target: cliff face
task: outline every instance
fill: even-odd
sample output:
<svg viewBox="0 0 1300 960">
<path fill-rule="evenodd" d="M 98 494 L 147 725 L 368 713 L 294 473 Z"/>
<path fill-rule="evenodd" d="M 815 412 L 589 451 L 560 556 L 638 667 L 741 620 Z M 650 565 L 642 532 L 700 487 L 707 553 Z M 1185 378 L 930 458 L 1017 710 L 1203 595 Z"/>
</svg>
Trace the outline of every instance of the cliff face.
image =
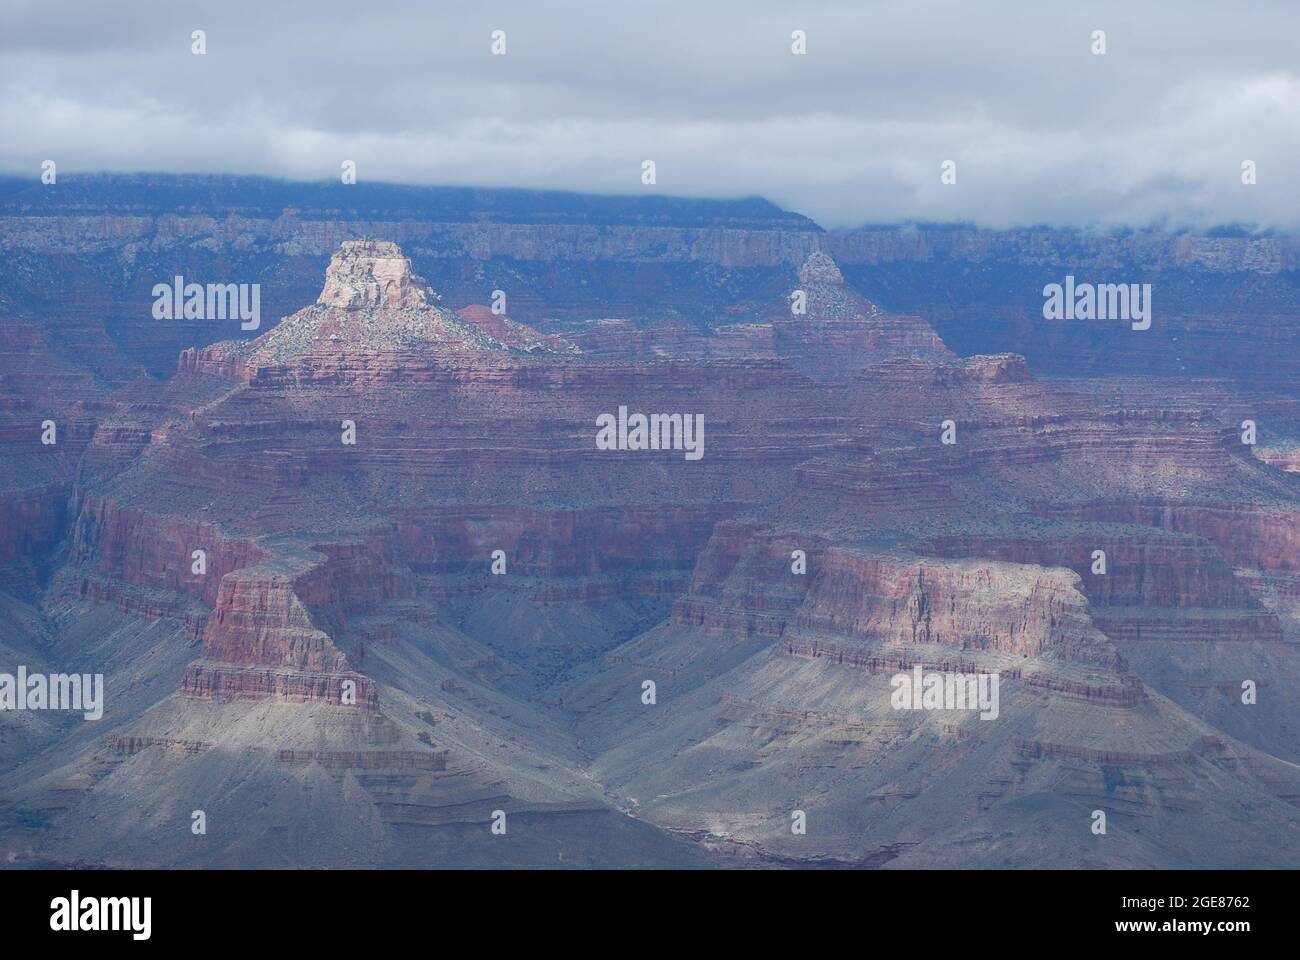
<svg viewBox="0 0 1300 960">
<path fill-rule="evenodd" d="M 115 581 L 197 596 L 208 604 L 216 603 L 219 586 L 226 574 L 259 562 L 266 555 L 252 540 L 227 537 L 214 527 L 119 504 L 102 497 L 88 496 L 78 504 L 72 532 L 71 557 L 82 564 L 84 583 L 94 580 Z M 193 551 L 203 550 L 205 573 L 195 575 Z"/>
<path fill-rule="evenodd" d="M 1137 524 L 1176 533 L 1183 533 L 1205 538 L 1229 562 L 1235 565 L 1256 568 L 1265 573 L 1300 573 L 1300 510 L 1290 506 L 1255 504 L 1222 504 L 1137 501 L 1124 503 L 1093 502 L 1069 506 L 1062 505 L 1045 508 L 1052 512 L 1088 520 Z"/>
<path fill-rule="evenodd" d="M 203 651 L 206 658 L 236 664 L 287 667 L 306 672 L 328 672 L 346 667 L 346 659 L 330 643 L 328 635 L 315 627 L 305 605 L 294 590 L 292 581 L 253 568 L 235 576 L 224 578 L 214 614 L 205 630 Z"/>
<path fill-rule="evenodd" d="M 719 525 L 698 564 L 691 591 L 674 605 L 674 622 L 725 631 L 744 639 L 768 637 L 791 649 L 829 648 L 923 659 L 928 648 L 940 647 L 967 652 L 971 658 L 987 652 L 1070 663 L 1088 663 L 1107 671 L 1119 671 L 1123 664 L 1101 631 L 1093 625 L 1077 576 L 1059 568 L 997 562 L 975 562 L 883 555 L 828 545 L 816 538 L 789 532 L 778 534 L 744 523 Z M 808 573 L 793 573 L 795 544 L 803 544 Z"/>
<path fill-rule="evenodd" d="M 299 595 L 301 581 L 319 579 L 316 567 L 296 579 L 277 570 L 254 566 L 223 577 L 215 606 L 202 635 L 202 659 L 188 666 L 181 688 L 187 696 L 212 699 L 275 699 L 302 702 L 317 701 L 378 711 L 378 694 L 373 681 L 353 671 L 346 655 L 335 646 L 329 635 L 318 627 L 303 597 Z M 381 591 L 367 594 L 365 603 L 377 604 L 384 598 Z M 330 605 L 346 609 L 347 597 L 330 597 Z"/>
</svg>

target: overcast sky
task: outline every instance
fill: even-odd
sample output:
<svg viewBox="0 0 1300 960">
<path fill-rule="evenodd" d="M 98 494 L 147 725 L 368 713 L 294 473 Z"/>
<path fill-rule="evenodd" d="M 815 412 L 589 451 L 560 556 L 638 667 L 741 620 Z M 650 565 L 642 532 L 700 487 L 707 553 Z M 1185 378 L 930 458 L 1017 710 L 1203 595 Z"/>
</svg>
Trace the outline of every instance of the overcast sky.
<svg viewBox="0 0 1300 960">
<path fill-rule="evenodd" d="M 1300 226 L 1300 3 L 1146 2 L 815 2 L 744 0 L 588 0 L 568 3 L 416 2 L 71 2 L 4 0 L 0 13 L 0 171 L 39 177 L 41 160 L 54 159 L 61 173 L 107 170 L 253 173 L 296 179 L 337 179 L 342 160 L 355 160 L 360 180 L 721 196 L 760 194 L 831 227 L 869 222 L 970 220 L 993 227 L 1036 223 Z M 206 30 L 207 55 L 191 54 L 191 31 Z M 807 55 L 791 54 L 791 32 L 806 31 Z M 1258 184 L 1242 186 L 1242 161 L 1256 162 Z M 491 55 L 493 30 L 506 31 L 507 54 Z M 657 163 L 657 185 L 641 185 L 641 164 Z M 945 159 L 958 165 L 955 185 L 939 182 Z M 1093 30 L 1106 31 L 1106 55 L 1092 54 Z"/>
</svg>

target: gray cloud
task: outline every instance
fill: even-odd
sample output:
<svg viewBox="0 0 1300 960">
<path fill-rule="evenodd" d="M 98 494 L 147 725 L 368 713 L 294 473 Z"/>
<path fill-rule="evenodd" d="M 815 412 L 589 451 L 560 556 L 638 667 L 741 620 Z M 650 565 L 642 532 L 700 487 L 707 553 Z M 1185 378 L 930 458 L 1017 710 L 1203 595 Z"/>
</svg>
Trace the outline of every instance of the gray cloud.
<svg viewBox="0 0 1300 960">
<path fill-rule="evenodd" d="M 1300 78 L 1293 50 L 1300 9 L 1285 3 L 1230 4 L 1100 2 L 1078 11 L 1047 3 L 842 2 L 467 3 L 244 2 L 103 4 L 10 3 L 0 49 L 0 170 L 38 177 L 41 160 L 55 159 L 62 173 L 99 170 L 211 171 L 315 179 L 336 178 L 343 159 L 355 160 L 362 179 L 711 196 L 761 194 L 830 226 L 894 220 L 970 220 L 990 226 L 1042 223 L 1300 226 L 1300 193 L 1289 188 L 1300 153 Z M 491 57 L 489 34 L 505 29 L 510 52 Z M 658 186 L 639 183 L 643 159 L 657 161 Z M 791 55 L 790 32 L 807 31 L 808 55 Z M 189 53 L 193 29 L 207 31 L 207 56 Z M 1093 29 L 1107 31 L 1107 55 L 1089 53 Z M 1241 162 L 1258 164 L 1258 185 L 1241 185 Z M 957 184 L 940 184 L 940 164 L 957 161 Z"/>
</svg>

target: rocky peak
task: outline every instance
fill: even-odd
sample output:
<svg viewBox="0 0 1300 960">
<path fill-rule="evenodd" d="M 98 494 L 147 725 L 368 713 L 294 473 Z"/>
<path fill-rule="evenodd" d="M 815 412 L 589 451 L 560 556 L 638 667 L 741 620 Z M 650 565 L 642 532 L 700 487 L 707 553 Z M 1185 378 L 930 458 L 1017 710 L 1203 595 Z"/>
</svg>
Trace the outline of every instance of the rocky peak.
<svg viewBox="0 0 1300 960">
<path fill-rule="evenodd" d="M 326 356 L 329 363 L 346 365 L 356 358 L 363 368 L 375 354 L 395 351 L 490 352 L 580 352 L 573 345 L 554 337 L 547 337 L 509 319 L 489 314 L 491 323 L 474 313 L 468 321 L 437 304 L 440 298 L 413 270 L 410 259 L 391 241 L 364 239 L 344 241 L 327 266 L 324 286 L 316 302 L 292 314 L 254 340 L 216 344 L 181 359 L 184 366 L 246 379 L 266 367 L 295 363 L 302 357 L 308 368 Z"/>
<path fill-rule="evenodd" d="M 836 263 L 828 254 L 821 252 L 814 252 L 806 260 L 800 270 L 799 276 L 801 284 L 829 284 L 838 286 L 843 285 L 844 279 Z"/>
<path fill-rule="evenodd" d="M 360 239 L 344 241 L 332 258 L 326 272 L 325 284 L 317 302 L 322 305 L 344 309 L 386 308 L 391 309 L 415 309 L 439 299 L 424 280 L 414 274 L 410 259 L 404 255 L 396 243 L 382 240 Z"/>
</svg>

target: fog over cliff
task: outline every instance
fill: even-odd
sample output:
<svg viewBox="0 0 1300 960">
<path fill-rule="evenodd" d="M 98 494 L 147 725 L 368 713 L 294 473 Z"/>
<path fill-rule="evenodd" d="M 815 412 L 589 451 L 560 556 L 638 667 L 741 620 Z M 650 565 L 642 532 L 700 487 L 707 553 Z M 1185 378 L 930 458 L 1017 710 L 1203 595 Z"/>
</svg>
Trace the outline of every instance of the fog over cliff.
<svg viewBox="0 0 1300 960">
<path fill-rule="evenodd" d="M 1045 223 L 1300 226 L 1300 195 L 1290 188 L 1300 149 L 1300 85 L 1293 40 L 1300 11 L 1283 3 L 1209 4 L 1098 2 L 1076 11 L 1034 2 L 980 7 L 956 2 L 624 4 L 449 3 L 370 6 L 332 0 L 282 4 L 145 2 L 124 6 L 77 1 L 55 10 L 42 2 L 8 2 L 0 53 L 0 172 L 39 176 L 42 160 L 55 160 L 60 173 L 99 170 L 252 173 L 295 179 L 337 180 L 343 160 L 355 161 L 359 180 L 707 196 L 763 195 L 828 227 L 898 220 L 969 221 L 992 227 Z M 645 159 L 657 163 L 655 186 L 640 182 Z M 1242 185 L 1242 162 L 1256 163 L 1258 183 Z M 506 55 L 492 55 L 492 33 L 505 31 Z M 941 184 L 941 164 L 956 162 L 956 183 Z M 192 54 L 193 31 L 205 31 L 206 54 Z M 791 52 L 795 30 L 806 34 L 806 55 Z M 1094 54 L 1096 30 L 1106 31 L 1106 54 Z"/>
</svg>

